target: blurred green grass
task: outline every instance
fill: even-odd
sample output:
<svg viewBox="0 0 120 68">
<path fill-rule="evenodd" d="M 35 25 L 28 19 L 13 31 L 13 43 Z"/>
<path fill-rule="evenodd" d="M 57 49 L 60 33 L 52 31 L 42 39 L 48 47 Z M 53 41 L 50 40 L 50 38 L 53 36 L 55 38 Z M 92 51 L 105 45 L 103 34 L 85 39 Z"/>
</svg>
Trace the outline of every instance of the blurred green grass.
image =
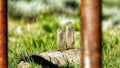
<svg viewBox="0 0 120 68">
<path fill-rule="evenodd" d="M 65 24 L 63 25 L 60 24 L 59 21 L 56 20 L 56 17 L 52 16 L 54 17 L 48 17 L 43 19 L 39 19 L 36 23 L 27 23 L 23 21 L 19 21 L 8 18 L 8 67 L 11 68 L 17 68 L 17 64 L 21 61 L 19 60 L 22 59 L 26 57 L 26 56 L 30 56 L 30 55 L 42 52 L 54 50 L 57 50 L 56 39 L 56 31 L 58 27 L 60 27 L 64 29 L 65 32 Z M 119 35 L 120 37 L 120 31 L 116 30 L 109 30 L 107 31 L 103 31 L 103 35 L 102 44 L 103 49 L 102 51 L 103 55 L 102 57 L 103 61 L 102 62 L 103 68 L 120 68 L 120 64 L 119 66 L 120 60 L 120 44 L 120 40 Z M 80 27 L 78 19 L 77 21 L 76 19 L 74 24 L 75 32 L 75 46 L 76 48 L 80 48 L 80 35 L 79 31 Z M 71 68 L 78 68 L 81 66 L 78 64 L 74 65 L 66 65 L 66 67 Z M 40 68 L 40 66 L 35 64 L 31 62 L 30 65 L 31 63 L 32 68 Z"/>
<path fill-rule="evenodd" d="M 57 32 L 56 32 L 58 27 L 60 27 L 64 29 L 65 32 L 65 24 L 63 25 L 60 24 L 58 20 L 57 20 L 55 16 L 46 16 L 46 18 L 45 16 L 43 20 L 43 18 L 39 18 L 37 22 L 30 23 L 26 22 L 23 20 L 16 20 L 9 18 L 8 19 L 8 67 L 10 68 L 14 68 L 12 67 L 16 68 L 18 63 L 20 62 L 20 59 L 24 59 L 24 58 L 33 54 L 34 54 L 47 51 L 56 50 L 57 50 L 56 40 L 57 38 L 56 39 Z M 79 21 L 77 20 L 75 20 L 74 27 L 76 32 L 74 33 L 76 34 L 75 37 L 76 37 L 75 40 L 75 47 L 78 48 L 80 47 L 80 42 L 79 44 L 80 38 L 79 30 L 80 28 Z M 33 68 L 34 68 L 41 67 L 33 63 L 31 63 L 32 67 Z"/>
<path fill-rule="evenodd" d="M 74 21 L 73 28 L 74 26 L 75 32 L 75 46 L 76 48 L 80 48 L 80 42 L 81 44 L 79 29 L 80 31 L 80 22 L 79 18 L 80 13 L 79 10 L 80 6 L 76 6 L 76 8 L 72 9 L 75 6 L 71 6 L 69 9 L 70 5 L 67 5 L 68 2 L 73 0 L 61 0 L 58 3 L 57 0 L 53 1 L 47 0 L 35 0 L 25 0 L 8 0 L 8 68 L 17 68 L 17 64 L 21 61 L 19 60 L 22 59 L 33 54 L 34 54 L 47 51 L 56 50 L 57 50 L 56 39 L 56 31 L 58 27 L 61 27 L 64 31 L 65 33 L 65 24 L 60 24 L 61 22 L 62 21 L 58 20 L 58 16 L 64 16 L 61 18 L 65 19 L 69 17 L 73 17 Z M 116 26 L 118 26 L 120 21 L 119 17 L 120 4 L 119 0 L 103 0 L 102 3 L 102 18 L 103 24 L 102 22 L 103 27 L 109 27 L 104 23 L 108 23 L 112 28 L 108 28 L 108 30 L 104 30 L 102 36 L 103 36 L 102 41 L 102 45 L 103 49 L 102 51 L 103 55 L 102 57 L 103 61 L 102 62 L 103 68 L 120 68 L 120 64 L 119 66 L 120 60 L 120 40 L 119 35 L 120 37 L 120 33 L 119 29 L 116 29 Z M 72 65 L 66 65 L 66 67 L 71 68 L 80 68 L 79 62 L 78 64 Z M 31 62 L 30 61 L 31 67 L 32 68 L 41 68 L 41 66 L 35 64 Z M 79 5 L 81 5 L 80 4 L 79 0 L 74 0 L 76 2 L 73 2 L 74 4 Z M 35 9 L 39 8 L 39 12 Z M 112 24 L 110 24 L 109 20 L 110 20 Z M 24 6 L 19 6 L 22 4 Z M 25 9 L 30 8 L 27 10 Z M 34 4 L 31 3 L 34 2 Z M 62 6 L 59 5 L 62 4 Z M 66 18 L 62 18 L 64 17 L 66 17 Z M 44 3 L 41 2 L 43 1 Z M 29 2 L 29 7 L 28 5 Z"/>
<path fill-rule="evenodd" d="M 103 59 L 103 62 L 102 60 L 103 64 L 103 68 L 120 68 L 120 64 L 119 66 L 120 60 L 120 56 L 119 58 L 120 54 L 120 40 L 119 35 L 120 37 L 120 32 L 117 30 L 118 31 L 114 30 L 110 30 L 103 33 L 103 39 L 102 43 L 103 51 L 102 49 L 103 57 L 102 55 Z"/>
</svg>

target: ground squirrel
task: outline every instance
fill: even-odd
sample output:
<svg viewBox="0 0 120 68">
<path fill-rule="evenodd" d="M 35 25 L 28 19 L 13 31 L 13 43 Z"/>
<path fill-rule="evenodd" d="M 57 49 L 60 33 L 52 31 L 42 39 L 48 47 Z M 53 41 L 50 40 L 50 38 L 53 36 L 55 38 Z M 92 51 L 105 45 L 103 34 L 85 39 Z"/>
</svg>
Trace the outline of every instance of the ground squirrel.
<svg viewBox="0 0 120 68">
<path fill-rule="evenodd" d="M 63 30 L 60 28 L 58 28 L 57 31 L 57 44 L 58 50 L 63 50 Z"/>
<path fill-rule="evenodd" d="M 72 22 L 68 22 L 66 25 L 66 49 L 73 49 L 74 47 L 74 31 L 73 27 Z"/>
</svg>

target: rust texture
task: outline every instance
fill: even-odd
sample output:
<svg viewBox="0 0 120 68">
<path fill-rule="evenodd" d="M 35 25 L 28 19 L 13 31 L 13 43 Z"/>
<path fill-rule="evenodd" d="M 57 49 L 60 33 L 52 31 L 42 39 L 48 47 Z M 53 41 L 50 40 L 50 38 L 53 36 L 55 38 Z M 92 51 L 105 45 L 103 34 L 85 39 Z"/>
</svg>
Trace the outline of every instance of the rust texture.
<svg viewBox="0 0 120 68">
<path fill-rule="evenodd" d="M 82 39 L 82 68 L 102 68 L 102 53 L 101 49 L 102 51 L 101 36 L 101 0 L 82 0 L 81 3 L 81 23 L 82 21 L 81 29 L 82 35 L 81 33 Z"/>
<path fill-rule="evenodd" d="M 6 56 L 7 52 L 6 50 L 7 48 L 6 49 L 7 45 L 6 47 L 7 43 L 7 23 L 6 10 L 7 6 L 6 8 L 6 0 L 0 0 L 0 68 L 7 68 L 7 54 Z"/>
</svg>

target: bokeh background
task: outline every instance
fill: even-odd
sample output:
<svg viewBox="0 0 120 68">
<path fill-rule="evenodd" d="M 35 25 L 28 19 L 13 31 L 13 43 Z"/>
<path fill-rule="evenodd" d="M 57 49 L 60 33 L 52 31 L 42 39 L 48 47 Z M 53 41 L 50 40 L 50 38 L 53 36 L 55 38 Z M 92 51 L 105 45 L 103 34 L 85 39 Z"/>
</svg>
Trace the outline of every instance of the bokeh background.
<svg viewBox="0 0 120 68">
<path fill-rule="evenodd" d="M 8 56 L 8 68 L 17 68 L 18 63 L 23 59 L 26 57 L 31 55 L 34 54 L 47 51 L 56 50 L 57 50 L 56 39 L 57 34 L 56 32 L 57 28 L 61 27 L 64 31 L 65 33 L 66 24 L 69 20 L 70 21 L 74 24 L 73 25 L 75 32 L 75 48 L 80 48 L 81 39 L 80 38 L 80 28 L 81 24 L 80 19 L 80 7 L 81 1 L 79 0 L 9 0 L 7 1 L 8 7 L 7 6 L 8 12 Z M 120 0 L 103 0 L 102 3 L 102 31 L 103 37 L 102 41 L 103 53 L 103 68 L 120 68 L 120 64 L 119 66 L 120 60 L 120 49 L 120 38 L 119 40 L 120 33 L 119 28 L 120 30 Z M 80 68 L 80 64 L 78 63 L 78 64 L 71 65 L 67 65 L 64 67 L 73 68 Z M 31 68 L 41 68 L 41 66 L 30 62 L 31 66 Z M 65 46 L 65 41 L 64 44 Z"/>
</svg>

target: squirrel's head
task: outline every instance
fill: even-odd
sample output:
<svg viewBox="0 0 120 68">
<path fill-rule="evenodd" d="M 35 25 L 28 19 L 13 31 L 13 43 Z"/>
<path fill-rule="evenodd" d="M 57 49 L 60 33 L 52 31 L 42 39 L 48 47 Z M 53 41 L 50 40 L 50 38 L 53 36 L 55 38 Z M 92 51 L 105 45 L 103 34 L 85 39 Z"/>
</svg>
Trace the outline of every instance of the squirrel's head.
<svg viewBox="0 0 120 68">
<path fill-rule="evenodd" d="M 69 29 L 73 27 L 72 22 L 67 22 L 69 23 L 66 23 L 67 28 Z"/>
<path fill-rule="evenodd" d="M 63 34 L 63 30 L 60 28 L 58 28 L 57 31 L 57 33 L 61 34 L 62 32 Z"/>
</svg>

